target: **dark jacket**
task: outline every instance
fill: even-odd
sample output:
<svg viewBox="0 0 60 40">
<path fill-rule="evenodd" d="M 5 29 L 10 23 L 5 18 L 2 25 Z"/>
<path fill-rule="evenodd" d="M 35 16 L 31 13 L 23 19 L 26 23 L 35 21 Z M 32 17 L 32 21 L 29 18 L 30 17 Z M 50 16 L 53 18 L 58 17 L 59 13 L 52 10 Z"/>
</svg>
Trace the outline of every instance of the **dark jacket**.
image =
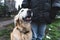
<svg viewBox="0 0 60 40">
<path fill-rule="evenodd" d="M 23 0 L 22 7 L 23 8 L 31 8 L 33 12 L 33 13 L 32 21 L 35 22 L 39 23 L 37 22 L 42 23 L 51 23 L 52 21 L 52 19 L 54 19 L 56 15 L 56 13 L 57 9 L 56 11 L 57 7 L 60 7 L 60 0 Z"/>
</svg>

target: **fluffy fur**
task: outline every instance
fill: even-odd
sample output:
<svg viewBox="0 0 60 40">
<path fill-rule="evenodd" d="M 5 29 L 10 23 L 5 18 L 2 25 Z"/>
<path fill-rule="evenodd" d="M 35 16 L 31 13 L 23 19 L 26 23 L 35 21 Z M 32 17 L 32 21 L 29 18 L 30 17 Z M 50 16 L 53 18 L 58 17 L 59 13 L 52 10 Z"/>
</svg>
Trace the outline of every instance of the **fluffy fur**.
<svg viewBox="0 0 60 40">
<path fill-rule="evenodd" d="M 24 9 L 21 9 L 17 15 L 16 15 L 14 19 L 15 27 L 13 30 L 13 32 L 11 34 L 11 40 L 32 40 L 32 35 L 31 26 L 30 22 L 27 22 L 22 19 L 23 17 L 24 19 L 27 15 L 27 11 L 31 9 L 25 8 L 27 9 L 22 8 Z"/>
</svg>

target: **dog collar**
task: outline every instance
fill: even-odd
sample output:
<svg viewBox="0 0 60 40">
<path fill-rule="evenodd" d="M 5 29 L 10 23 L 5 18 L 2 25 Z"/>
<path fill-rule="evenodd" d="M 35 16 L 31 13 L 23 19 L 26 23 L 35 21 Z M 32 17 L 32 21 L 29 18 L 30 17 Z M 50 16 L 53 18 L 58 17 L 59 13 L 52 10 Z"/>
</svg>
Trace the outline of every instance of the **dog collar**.
<svg viewBox="0 0 60 40">
<path fill-rule="evenodd" d="M 21 33 L 26 34 L 30 32 L 28 31 L 24 32 L 22 31 L 18 28 L 16 29 L 19 30 Z"/>
</svg>

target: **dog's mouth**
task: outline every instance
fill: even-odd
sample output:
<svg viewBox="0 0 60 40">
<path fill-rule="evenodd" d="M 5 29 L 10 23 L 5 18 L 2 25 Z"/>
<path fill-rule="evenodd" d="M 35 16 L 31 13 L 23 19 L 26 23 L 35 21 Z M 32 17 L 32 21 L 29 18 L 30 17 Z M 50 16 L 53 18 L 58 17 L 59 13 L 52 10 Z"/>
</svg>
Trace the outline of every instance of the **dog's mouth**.
<svg viewBox="0 0 60 40">
<path fill-rule="evenodd" d="M 23 20 L 28 22 L 31 21 L 31 17 L 25 17 L 27 18 L 23 18 Z"/>
<path fill-rule="evenodd" d="M 27 17 L 26 20 L 27 21 L 31 21 L 31 17 Z"/>
</svg>

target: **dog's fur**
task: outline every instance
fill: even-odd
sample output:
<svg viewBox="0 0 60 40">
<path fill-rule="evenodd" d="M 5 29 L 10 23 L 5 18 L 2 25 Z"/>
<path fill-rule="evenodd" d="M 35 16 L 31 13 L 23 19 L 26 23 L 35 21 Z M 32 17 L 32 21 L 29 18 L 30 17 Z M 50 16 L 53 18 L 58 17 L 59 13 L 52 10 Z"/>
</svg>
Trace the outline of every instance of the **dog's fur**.
<svg viewBox="0 0 60 40">
<path fill-rule="evenodd" d="M 24 19 L 27 15 L 27 11 L 31 9 L 26 9 L 28 8 L 24 9 L 25 8 L 21 9 L 17 15 L 16 15 L 14 19 L 15 27 L 13 30 L 13 32 L 11 34 L 11 40 L 32 40 L 32 35 L 31 26 L 30 22 L 27 22 L 22 19 L 24 16 Z"/>
</svg>

